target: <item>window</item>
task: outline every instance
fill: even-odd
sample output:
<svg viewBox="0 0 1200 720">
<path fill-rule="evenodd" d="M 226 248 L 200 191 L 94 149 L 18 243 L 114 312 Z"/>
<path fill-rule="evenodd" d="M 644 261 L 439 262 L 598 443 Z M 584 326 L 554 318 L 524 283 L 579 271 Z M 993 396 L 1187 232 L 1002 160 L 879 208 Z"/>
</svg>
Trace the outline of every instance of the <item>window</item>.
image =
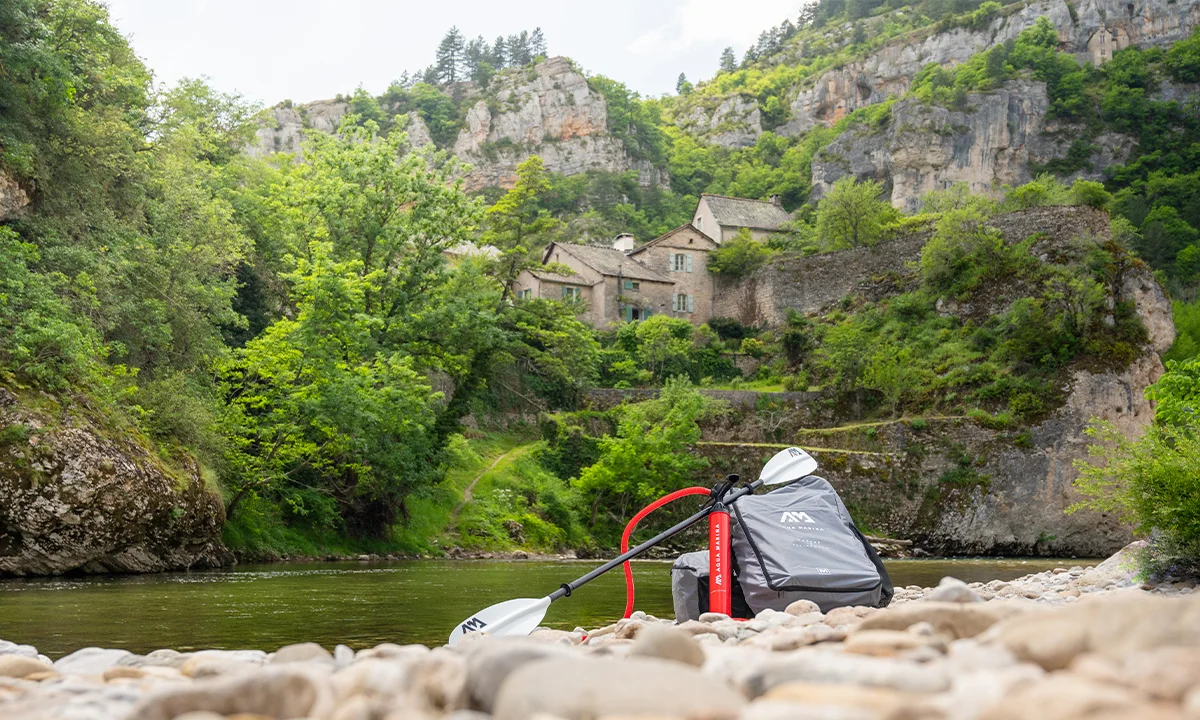
<svg viewBox="0 0 1200 720">
<path fill-rule="evenodd" d="M 624 284 L 623 286 L 625 290 L 638 291 L 640 288 L 640 283 L 636 281 L 630 280 L 624 280 Z"/>
<path fill-rule="evenodd" d="M 671 270 L 674 272 L 692 272 L 692 259 L 689 254 L 681 253 L 671 253 Z"/>
<path fill-rule="evenodd" d="M 673 308 L 675 312 L 680 312 L 693 313 L 695 309 L 694 296 L 687 294 L 674 294 Z"/>
<path fill-rule="evenodd" d="M 579 287 L 565 286 L 562 289 L 562 296 L 564 300 L 575 301 L 579 301 L 581 297 L 581 291 Z"/>
<path fill-rule="evenodd" d="M 518 292 L 518 296 L 520 299 L 527 300 L 532 299 L 533 293 L 532 288 L 527 288 Z"/>
</svg>

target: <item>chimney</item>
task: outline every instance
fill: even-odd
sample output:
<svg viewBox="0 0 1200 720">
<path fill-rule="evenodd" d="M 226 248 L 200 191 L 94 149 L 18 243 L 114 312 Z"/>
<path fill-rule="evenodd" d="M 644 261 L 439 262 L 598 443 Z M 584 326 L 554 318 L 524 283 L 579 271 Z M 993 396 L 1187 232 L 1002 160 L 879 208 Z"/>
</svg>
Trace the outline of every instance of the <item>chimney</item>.
<svg viewBox="0 0 1200 720">
<path fill-rule="evenodd" d="M 778 207 L 781 206 L 781 198 L 778 194 L 770 196 L 770 203 Z"/>
<path fill-rule="evenodd" d="M 624 252 L 629 252 L 635 247 L 635 238 L 633 234 L 627 233 L 622 233 L 617 236 L 613 243 L 612 247 L 617 250 Z"/>
</svg>

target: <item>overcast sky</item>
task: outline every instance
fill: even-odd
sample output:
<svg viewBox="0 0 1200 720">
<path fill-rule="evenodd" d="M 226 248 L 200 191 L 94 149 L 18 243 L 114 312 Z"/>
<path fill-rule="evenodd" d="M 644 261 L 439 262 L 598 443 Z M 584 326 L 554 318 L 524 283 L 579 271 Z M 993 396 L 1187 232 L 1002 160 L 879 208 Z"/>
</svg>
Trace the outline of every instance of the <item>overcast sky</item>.
<svg viewBox="0 0 1200 720">
<path fill-rule="evenodd" d="M 431 65 L 438 42 L 447 29 L 456 24 L 468 38 L 480 35 L 490 39 L 542 26 L 551 54 L 570 55 L 590 73 L 607 75 L 650 97 L 673 91 L 680 71 L 694 81 L 714 74 L 721 49 L 731 44 L 740 55 L 764 29 L 796 16 L 807 0 L 609 0 L 581 3 L 558 0 L 472 0 L 446 1 L 323 0 L 108 0 L 114 23 L 132 39 L 133 47 L 152 69 L 158 82 L 172 83 L 183 77 L 207 76 L 219 90 L 237 92 L 268 105 L 286 99 L 304 102 L 350 92 L 359 85 L 379 95 L 401 72 Z"/>
</svg>

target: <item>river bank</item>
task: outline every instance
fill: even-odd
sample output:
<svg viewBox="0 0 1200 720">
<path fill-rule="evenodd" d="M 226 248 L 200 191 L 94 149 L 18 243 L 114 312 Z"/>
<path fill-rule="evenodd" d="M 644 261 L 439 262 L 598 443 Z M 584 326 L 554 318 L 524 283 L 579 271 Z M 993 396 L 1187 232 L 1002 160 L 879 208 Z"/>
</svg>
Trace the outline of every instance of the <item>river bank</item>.
<svg viewBox="0 0 1200 720">
<path fill-rule="evenodd" d="M 527 639 L 503 640 L 474 635 L 456 649 L 384 643 L 356 652 L 345 646 L 290 645 L 269 653 L 259 650 L 179 652 L 168 648 L 139 655 L 116 649 L 84 648 L 51 663 L 33 647 L 0 643 L 0 717 L 39 720 L 163 719 L 209 720 L 248 712 L 257 717 L 362 720 L 453 717 L 458 720 L 541 718 L 597 718 L 637 715 L 667 718 L 972 718 L 1200 718 L 1200 598 L 1190 582 L 1137 584 L 1125 553 L 1092 567 L 1060 567 L 1007 581 L 968 583 L 947 579 L 935 587 L 900 587 L 889 609 L 843 608 L 823 614 L 804 600 L 781 612 L 765 612 L 749 623 L 714 615 L 679 625 L 641 613 L 617 623 L 575 631 L 540 629 Z"/>
</svg>

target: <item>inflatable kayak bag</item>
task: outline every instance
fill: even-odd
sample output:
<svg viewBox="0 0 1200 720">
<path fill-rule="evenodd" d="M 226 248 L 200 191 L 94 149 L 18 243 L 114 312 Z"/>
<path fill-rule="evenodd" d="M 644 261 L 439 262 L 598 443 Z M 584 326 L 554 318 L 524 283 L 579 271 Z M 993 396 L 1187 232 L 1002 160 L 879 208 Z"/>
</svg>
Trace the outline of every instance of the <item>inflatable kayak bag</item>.
<svg viewBox="0 0 1200 720">
<path fill-rule="evenodd" d="M 810 476 L 765 494 L 747 496 L 732 504 L 732 547 L 739 586 L 751 611 L 757 613 L 767 608 L 782 610 L 797 599 L 807 599 L 817 604 L 824 613 L 836 607 L 859 605 L 882 607 L 889 603 L 893 593 L 891 581 L 878 555 L 854 525 L 847 510 L 832 486 L 822 478 Z"/>
</svg>

